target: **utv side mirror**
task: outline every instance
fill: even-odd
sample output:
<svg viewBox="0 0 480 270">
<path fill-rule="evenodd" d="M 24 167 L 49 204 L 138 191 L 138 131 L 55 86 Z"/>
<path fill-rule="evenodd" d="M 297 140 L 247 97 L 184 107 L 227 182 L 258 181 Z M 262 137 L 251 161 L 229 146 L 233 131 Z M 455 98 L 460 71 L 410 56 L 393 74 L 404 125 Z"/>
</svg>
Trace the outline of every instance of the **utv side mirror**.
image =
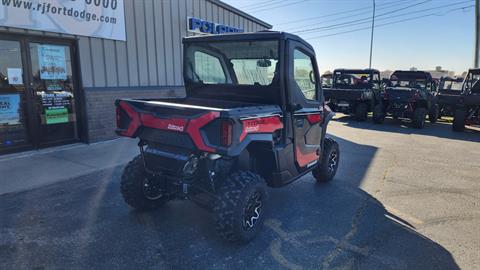
<svg viewBox="0 0 480 270">
<path fill-rule="evenodd" d="M 265 67 L 263 68 L 270 67 L 272 65 L 271 61 L 267 59 L 261 59 L 257 61 L 257 67 Z"/>
</svg>

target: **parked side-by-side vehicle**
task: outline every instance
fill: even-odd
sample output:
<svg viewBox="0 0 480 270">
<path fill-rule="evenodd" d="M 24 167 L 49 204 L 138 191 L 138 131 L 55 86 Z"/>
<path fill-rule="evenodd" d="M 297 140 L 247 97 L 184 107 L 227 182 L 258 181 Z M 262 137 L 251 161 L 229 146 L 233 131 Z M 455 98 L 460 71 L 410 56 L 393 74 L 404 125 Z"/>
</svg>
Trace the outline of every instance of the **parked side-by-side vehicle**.
<svg viewBox="0 0 480 270">
<path fill-rule="evenodd" d="M 119 135 L 139 139 L 140 155 L 131 161 L 124 170 L 121 181 L 121 192 L 128 205 L 140 210 L 157 209 L 175 197 L 189 199 L 213 211 L 217 229 L 226 240 L 237 242 L 246 242 L 252 239 L 262 227 L 267 205 L 267 187 L 281 187 L 312 171 L 318 182 L 330 181 L 336 173 L 339 164 L 340 150 L 336 141 L 326 135 L 327 126 L 334 113 L 325 106 L 315 54 L 313 47 L 297 36 L 281 32 L 264 31 L 253 33 L 240 33 L 212 36 L 201 36 L 184 38 L 184 81 L 187 97 L 175 99 L 138 100 L 122 99 L 116 100 L 117 118 L 117 131 Z"/>
<path fill-rule="evenodd" d="M 357 121 L 363 121 L 367 120 L 368 112 L 372 112 L 376 105 L 381 102 L 381 83 L 379 71 L 374 69 L 337 69 L 333 71 L 332 85 L 330 88 L 324 89 L 325 98 L 329 106 L 335 111 L 353 115 Z"/>
<path fill-rule="evenodd" d="M 463 78 L 442 77 L 440 80 L 437 93 L 437 99 L 439 107 L 439 117 L 444 116 L 453 116 L 455 108 L 455 104 L 460 96 L 462 92 Z"/>
<path fill-rule="evenodd" d="M 395 71 L 390 78 L 389 86 L 384 91 L 382 104 L 374 109 L 374 114 L 381 116 L 373 119 L 377 123 L 381 123 L 386 115 L 390 115 L 395 119 L 402 118 L 406 118 L 411 120 L 413 127 L 418 128 L 423 128 L 425 124 L 425 119 L 427 115 L 430 122 L 435 123 L 438 118 L 438 106 L 436 96 L 436 85 L 430 73 L 421 71 Z"/>
<path fill-rule="evenodd" d="M 455 107 L 453 124 L 452 127 L 454 131 L 462 131 L 465 129 L 465 125 L 480 125 L 480 69 L 478 68 L 476 69 L 470 69 L 467 75 L 464 80 L 461 94 L 453 105 Z"/>
</svg>

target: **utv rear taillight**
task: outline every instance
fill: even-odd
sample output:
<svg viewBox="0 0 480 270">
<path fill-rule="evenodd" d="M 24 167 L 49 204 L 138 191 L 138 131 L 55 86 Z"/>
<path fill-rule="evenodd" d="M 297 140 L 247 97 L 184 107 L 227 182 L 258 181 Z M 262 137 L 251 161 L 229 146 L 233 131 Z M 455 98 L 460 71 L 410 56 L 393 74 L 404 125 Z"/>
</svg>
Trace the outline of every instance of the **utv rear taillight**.
<svg viewBox="0 0 480 270">
<path fill-rule="evenodd" d="M 121 117 L 120 115 L 121 111 L 120 106 L 117 106 L 116 109 L 116 124 L 117 128 L 120 128 L 121 122 Z"/>
<path fill-rule="evenodd" d="M 233 126 L 230 120 L 222 120 L 220 128 L 221 128 L 220 141 L 222 146 L 230 146 L 232 142 L 232 136 Z"/>
<path fill-rule="evenodd" d="M 121 106 L 117 106 L 116 109 L 116 121 L 117 129 L 123 130 L 127 130 L 129 128 L 131 121 L 131 119 L 127 112 Z"/>
</svg>

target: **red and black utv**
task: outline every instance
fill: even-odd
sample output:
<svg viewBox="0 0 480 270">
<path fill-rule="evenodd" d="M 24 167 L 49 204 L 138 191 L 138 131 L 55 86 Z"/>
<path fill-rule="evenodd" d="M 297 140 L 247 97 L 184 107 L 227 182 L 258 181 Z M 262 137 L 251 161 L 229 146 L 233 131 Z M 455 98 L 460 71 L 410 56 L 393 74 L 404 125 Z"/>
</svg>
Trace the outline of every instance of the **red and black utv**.
<svg viewBox="0 0 480 270">
<path fill-rule="evenodd" d="M 480 125 L 480 67 L 475 69 L 470 69 L 464 81 L 461 94 L 457 100 L 454 105 L 455 107 L 453 124 L 452 127 L 454 131 L 462 131 L 465 129 L 465 125 Z"/>
<path fill-rule="evenodd" d="M 425 119 L 427 115 L 431 123 L 437 122 L 438 116 L 438 107 L 436 93 L 436 85 L 430 73 L 422 71 L 396 71 L 390 76 L 389 86 L 386 87 L 383 97 L 382 107 L 375 108 L 374 115 L 391 115 L 394 119 L 403 118 L 407 118 L 411 120 L 413 127 L 418 128 L 423 128 L 425 124 Z M 376 121 L 378 124 L 382 121 Z"/>
<path fill-rule="evenodd" d="M 353 115 L 357 121 L 363 121 L 367 120 L 368 112 L 374 111 L 375 106 L 381 102 L 381 83 L 379 71 L 374 69 L 336 69 L 333 73 L 333 82 L 332 87 L 324 90 L 325 99 L 330 108 L 335 111 Z"/>
<path fill-rule="evenodd" d="M 309 44 L 297 36 L 281 32 L 266 31 L 254 33 L 240 33 L 212 36 L 184 37 L 184 78 L 186 97 L 177 99 L 137 100 L 117 99 L 117 134 L 133 138 L 139 138 L 140 154 L 125 167 L 121 182 L 121 191 L 126 202 L 135 209 L 146 210 L 155 209 L 175 198 L 189 199 L 214 211 L 218 232 L 228 241 L 245 242 L 251 240 L 262 227 L 267 203 L 267 187 L 281 187 L 312 171 L 318 182 L 330 181 L 337 171 L 340 155 L 338 144 L 332 138 L 326 138 L 327 125 L 334 114 L 325 105 L 314 50 Z"/>
</svg>

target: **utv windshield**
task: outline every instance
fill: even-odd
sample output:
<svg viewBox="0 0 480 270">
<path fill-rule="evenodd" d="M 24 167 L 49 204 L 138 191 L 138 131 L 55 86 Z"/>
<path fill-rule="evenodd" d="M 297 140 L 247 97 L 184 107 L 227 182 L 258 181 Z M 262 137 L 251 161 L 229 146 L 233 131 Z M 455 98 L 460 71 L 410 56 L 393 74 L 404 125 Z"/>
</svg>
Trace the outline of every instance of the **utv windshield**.
<svg viewBox="0 0 480 270">
<path fill-rule="evenodd" d="M 463 80 L 453 79 L 446 79 L 441 82 L 440 90 L 451 90 L 460 91 L 462 90 Z"/>
<path fill-rule="evenodd" d="M 362 72 L 357 73 L 353 72 L 336 72 L 335 75 L 335 85 L 337 88 L 352 89 L 363 89 L 370 88 L 372 87 L 372 83 L 370 74 L 366 73 L 360 73 Z"/>
<path fill-rule="evenodd" d="M 238 42 L 224 41 L 186 44 L 187 48 L 185 57 L 186 71 L 186 81 L 202 85 L 214 85 L 218 84 L 267 86 L 279 83 L 276 76 L 278 67 L 278 41 L 242 41 Z"/>
</svg>

